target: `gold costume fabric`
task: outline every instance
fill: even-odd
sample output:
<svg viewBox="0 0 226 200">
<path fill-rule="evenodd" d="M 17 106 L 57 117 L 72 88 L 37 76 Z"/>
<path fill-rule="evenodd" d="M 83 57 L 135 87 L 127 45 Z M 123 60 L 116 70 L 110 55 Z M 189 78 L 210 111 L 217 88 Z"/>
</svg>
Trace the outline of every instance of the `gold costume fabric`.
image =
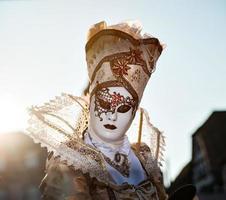
<svg viewBox="0 0 226 200">
<path fill-rule="evenodd" d="M 110 181 L 107 184 L 99 181 L 95 178 L 91 178 L 88 173 L 84 174 L 81 170 L 74 170 L 73 166 L 69 166 L 58 158 L 51 157 L 47 162 L 46 171 L 46 175 L 41 184 L 41 188 L 43 195 L 42 199 L 47 200 L 64 200 L 62 199 L 69 200 L 163 200 L 167 199 L 162 180 L 162 176 L 159 168 L 157 167 L 154 171 L 154 166 L 150 169 L 145 168 L 148 178 L 137 186 L 126 184 L 121 185 L 117 185 Z M 136 151 L 136 144 L 132 148 L 143 165 L 145 165 L 145 160 L 149 154 L 150 148 L 146 145 L 142 143 L 139 154 Z"/>
</svg>

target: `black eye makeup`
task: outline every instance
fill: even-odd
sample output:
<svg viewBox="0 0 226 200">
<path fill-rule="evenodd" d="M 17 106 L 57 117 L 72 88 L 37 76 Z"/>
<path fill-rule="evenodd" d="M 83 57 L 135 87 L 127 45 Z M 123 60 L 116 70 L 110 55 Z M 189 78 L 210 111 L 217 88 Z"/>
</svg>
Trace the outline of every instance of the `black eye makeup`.
<svg viewBox="0 0 226 200">
<path fill-rule="evenodd" d="M 127 105 L 120 105 L 122 106 L 118 107 L 117 112 L 121 113 L 125 113 L 129 111 L 131 108 L 131 106 Z"/>
</svg>

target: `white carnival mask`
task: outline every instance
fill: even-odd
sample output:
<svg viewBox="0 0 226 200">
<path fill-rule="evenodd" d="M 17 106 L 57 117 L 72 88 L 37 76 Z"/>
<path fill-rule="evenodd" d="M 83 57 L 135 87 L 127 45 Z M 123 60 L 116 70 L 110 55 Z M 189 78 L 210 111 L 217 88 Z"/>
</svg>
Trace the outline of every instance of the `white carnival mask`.
<svg viewBox="0 0 226 200">
<path fill-rule="evenodd" d="M 133 99 L 131 94 L 123 87 L 109 87 L 107 88 L 103 88 L 95 93 L 91 98 L 90 109 L 89 131 L 94 134 L 99 138 L 104 141 L 110 143 L 119 141 L 123 139 L 126 132 L 130 126 L 132 122 L 134 116 L 135 108 L 135 102 Z"/>
</svg>

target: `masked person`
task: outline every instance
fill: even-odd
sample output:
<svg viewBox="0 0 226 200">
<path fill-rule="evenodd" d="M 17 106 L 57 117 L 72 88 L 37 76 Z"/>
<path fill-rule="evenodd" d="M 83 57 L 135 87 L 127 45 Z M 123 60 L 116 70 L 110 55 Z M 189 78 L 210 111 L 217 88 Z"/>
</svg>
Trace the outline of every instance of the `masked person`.
<svg viewBox="0 0 226 200">
<path fill-rule="evenodd" d="M 138 106 L 140 102 L 146 85 L 155 68 L 156 62 L 162 51 L 162 47 L 158 39 L 145 34 L 141 35 L 141 27 L 139 23 L 127 22 L 111 26 L 107 26 L 106 22 L 101 22 L 92 26 L 89 32 L 86 47 L 86 58 L 88 67 L 89 81 L 88 95 L 81 97 L 65 94 L 41 106 L 32 107 L 31 112 L 30 126 L 27 133 L 37 142 L 48 149 L 49 154 L 46 166 L 46 174 L 40 186 L 44 199 L 91 200 L 106 200 L 110 199 L 123 200 L 162 200 L 167 199 L 163 184 L 161 171 L 159 167 L 164 139 L 160 131 L 151 125 L 147 112 Z"/>
</svg>

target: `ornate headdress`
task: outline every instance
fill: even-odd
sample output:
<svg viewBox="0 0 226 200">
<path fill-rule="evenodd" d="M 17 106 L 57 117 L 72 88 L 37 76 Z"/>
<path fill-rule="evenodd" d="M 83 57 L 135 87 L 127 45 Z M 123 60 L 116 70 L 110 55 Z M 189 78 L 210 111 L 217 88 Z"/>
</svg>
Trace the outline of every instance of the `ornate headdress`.
<svg viewBox="0 0 226 200">
<path fill-rule="evenodd" d="M 89 92 L 91 96 L 95 93 L 95 91 L 104 87 L 119 86 L 125 87 L 131 94 L 138 104 L 142 97 L 146 85 L 155 68 L 156 63 L 162 51 L 162 47 L 158 39 L 145 34 L 146 35 L 141 35 L 141 27 L 138 22 L 134 23 L 127 22 L 108 27 L 105 22 L 101 22 L 96 24 L 89 30 L 88 39 L 86 46 L 86 57 L 90 82 Z"/>
<path fill-rule="evenodd" d="M 107 27 L 105 21 L 95 25 L 90 29 L 86 46 L 86 50 L 90 85 L 89 91 L 91 96 L 100 88 L 114 86 L 122 86 L 126 88 L 137 102 L 139 104 L 145 87 L 155 67 L 156 62 L 162 50 L 162 47 L 157 39 L 146 35 L 141 36 L 141 27 L 134 24 L 124 23 Z M 102 154 L 97 150 L 85 144 L 82 138 L 84 130 L 88 128 L 89 103 L 85 97 L 78 97 L 68 94 L 63 94 L 59 97 L 57 97 L 42 106 L 35 106 L 30 109 L 30 115 L 29 126 L 26 133 L 33 138 L 35 142 L 40 143 L 42 147 L 47 147 L 48 151 L 53 151 L 55 156 L 59 156 L 61 160 L 66 161 L 68 165 L 72 165 L 75 169 L 80 169 L 85 173 L 89 173 L 91 177 L 95 177 L 99 180 L 108 183 L 108 175 Z M 148 114 L 143 108 L 137 110 L 142 114 L 135 117 L 132 125 L 127 133 L 130 142 L 147 143 L 150 148 L 150 155 L 149 159 L 145 159 L 144 165 L 148 168 L 153 168 L 153 162 L 160 163 L 162 159 L 162 152 L 164 144 L 164 138 L 161 132 L 151 124 Z"/>
</svg>

